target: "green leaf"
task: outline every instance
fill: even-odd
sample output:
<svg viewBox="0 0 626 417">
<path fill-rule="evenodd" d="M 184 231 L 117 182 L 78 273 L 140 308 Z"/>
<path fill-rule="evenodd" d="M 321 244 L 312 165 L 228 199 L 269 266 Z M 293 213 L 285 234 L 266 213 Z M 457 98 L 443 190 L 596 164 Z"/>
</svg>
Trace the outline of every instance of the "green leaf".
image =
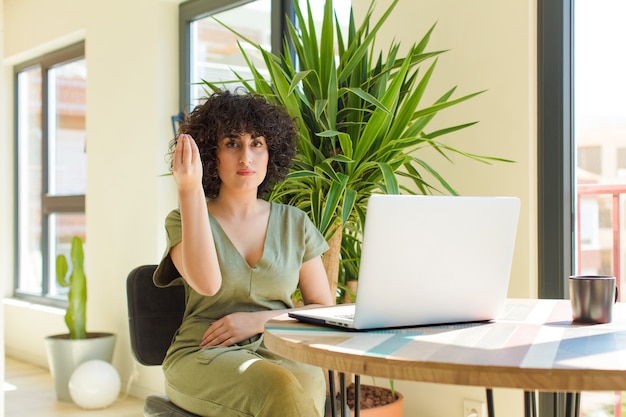
<svg viewBox="0 0 626 417">
<path fill-rule="evenodd" d="M 400 194 L 397 180 L 395 176 L 394 171 L 388 164 L 379 161 L 378 165 L 382 173 L 387 195 L 388 194 Z"/>
<path fill-rule="evenodd" d="M 340 181 L 334 181 L 331 185 L 330 189 L 326 197 L 326 201 L 320 223 L 320 229 L 325 236 L 329 232 L 337 217 L 340 201 L 343 196 L 347 181 L 347 177 L 343 176 Z"/>
<path fill-rule="evenodd" d="M 358 195 L 357 191 L 350 189 L 345 189 L 345 196 L 342 208 L 341 218 L 342 224 L 346 224 L 352 212 Z"/>
<path fill-rule="evenodd" d="M 63 255 L 58 255 L 56 259 L 56 280 L 59 285 L 63 287 L 68 287 L 70 284 L 66 277 L 68 269 L 67 258 Z"/>
<path fill-rule="evenodd" d="M 287 21 L 283 52 L 279 55 L 263 49 L 260 45 L 225 25 L 240 41 L 239 47 L 253 78 L 248 80 L 234 71 L 234 80 L 220 83 L 203 82 L 209 89 L 236 83 L 265 96 L 271 102 L 284 106 L 296 122 L 298 130 L 298 150 L 291 169 L 284 182 L 277 184 L 267 199 L 293 205 L 305 211 L 319 230 L 328 238 L 338 223 L 343 224 L 341 273 L 355 275 L 359 265 L 360 245 L 369 196 L 375 193 L 433 194 L 438 193 L 457 194 L 454 189 L 436 168 L 433 157 L 452 163 L 452 156 L 468 158 L 481 163 L 504 162 L 509 160 L 496 156 L 474 155 L 448 143 L 451 137 L 463 142 L 464 132 L 477 122 L 459 122 L 431 124 L 442 111 L 449 112 L 485 91 L 479 91 L 455 98 L 456 86 L 445 89 L 443 93 L 430 91 L 439 64 L 438 59 L 447 50 L 429 50 L 429 44 L 438 23 L 429 26 L 419 41 L 407 48 L 394 41 L 387 45 L 380 45 L 380 32 L 399 1 L 395 0 L 380 13 L 374 14 L 374 1 L 371 1 L 362 21 L 357 24 L 351 11 L 347 30 L 343 29 L 333 11 L 333 0 L 324 2 L 323 18 L 317 28 L 310 3 L 294 2 L 294 17 Z M 243 44 L 262 56 L 267 72 L 256 69 Z M 425 103 L 425 97 L 439 97 L 433 102 Z M 447 120 L 453 120 L 452 114 L 447 114 Z M 426 154 L 423 150 L 435 150 Z"/>
</svg>

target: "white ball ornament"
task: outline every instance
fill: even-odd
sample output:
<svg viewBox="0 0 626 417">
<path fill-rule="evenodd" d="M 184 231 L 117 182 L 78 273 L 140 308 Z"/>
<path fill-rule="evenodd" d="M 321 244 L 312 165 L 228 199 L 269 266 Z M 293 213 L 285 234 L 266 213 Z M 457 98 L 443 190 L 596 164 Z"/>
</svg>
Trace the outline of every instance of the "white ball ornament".
<svg viewBox="0 0 626 417">
<path fill-rule="evenodd" d="M 69 388 L 70 396 L 76 405 L 85 409 L 92 409 L 105 408 L 112 404 L 118 398 L 121 387 L 121 381 L 118 373 L 114 367 L 108 362 L 101 360 L 89 360 L 78 366 L 73 372 L 69 381 Z"/>
</svg>

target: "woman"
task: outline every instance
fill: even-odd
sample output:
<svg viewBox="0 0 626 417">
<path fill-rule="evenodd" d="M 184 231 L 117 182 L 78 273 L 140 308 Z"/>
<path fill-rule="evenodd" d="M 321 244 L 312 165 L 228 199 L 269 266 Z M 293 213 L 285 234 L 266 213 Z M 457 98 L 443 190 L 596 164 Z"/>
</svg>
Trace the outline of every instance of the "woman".
<svg viewBox="0 0 626 417">
<path fill-rule="evenodd" d="M 291 295 L 299 286 L 305 305 L 330 305 L 333 301 L 320 255 L 328 248 L 323 237 L 304 213 L 297 208 L 265 201 L 261 197 L 286 175 L 295 152 L 297 134 L 293 122 L 284 109 L 270 104 L 260 96 L 222 92 L 214 94 L 203 104 L 195 108 L 180 128 L 180 134 L 171 147 L 171 168 L 178 191 L 179 209 L 171 212 L 166 219 L 168 249 L 153 278 L 157 286 L 184 284 L 186 291 L 186 311 L 181 325 L 163 363 L 166 380 L 166 392 L 172 401 L 181 407 L 202 416 L 309 417 L 322 416 L 325 400 L 325 380 L 321 369 L 287 360 L 272 353 L 263 344 L 262 332 L 268 320 L 293 308 Z"/>
</svg>

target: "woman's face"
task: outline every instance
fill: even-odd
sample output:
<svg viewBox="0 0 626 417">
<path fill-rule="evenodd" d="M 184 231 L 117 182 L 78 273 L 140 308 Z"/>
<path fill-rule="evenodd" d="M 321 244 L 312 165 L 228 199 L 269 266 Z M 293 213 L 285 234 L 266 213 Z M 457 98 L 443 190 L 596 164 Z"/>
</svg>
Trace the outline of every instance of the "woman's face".
<svg viewBox="0 0 626 417">
<path fill-rule="evenodd" d="M 242 133 L 238 135 L 232 135 L 219 140 L 217 150 L 218 174 L 222 182 L 221 189 L 230 188 L 237 191 L 252 190 L 255 192 L 266 176 L 269 157 L 268 146 L 263 136 L 253 137 L 248 133 Z"/>
</svg>

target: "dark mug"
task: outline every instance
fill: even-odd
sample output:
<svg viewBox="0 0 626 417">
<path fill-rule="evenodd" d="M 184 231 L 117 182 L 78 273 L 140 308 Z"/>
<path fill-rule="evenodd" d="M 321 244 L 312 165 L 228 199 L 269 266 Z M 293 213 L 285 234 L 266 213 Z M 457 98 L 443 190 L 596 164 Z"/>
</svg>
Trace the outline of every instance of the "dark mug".
<svg viewBox="0 0 626 417">
<path fill-rule="evenodd" d="M 574 322 L 598 324 L 612 322 L 613 303 L 617 302 L 619 295 L 615 277 L 604 275 L 576 275 L 569 277 L 569 283 L 570 297 L 572 309 L 572 317 Z"/>
</svg>

